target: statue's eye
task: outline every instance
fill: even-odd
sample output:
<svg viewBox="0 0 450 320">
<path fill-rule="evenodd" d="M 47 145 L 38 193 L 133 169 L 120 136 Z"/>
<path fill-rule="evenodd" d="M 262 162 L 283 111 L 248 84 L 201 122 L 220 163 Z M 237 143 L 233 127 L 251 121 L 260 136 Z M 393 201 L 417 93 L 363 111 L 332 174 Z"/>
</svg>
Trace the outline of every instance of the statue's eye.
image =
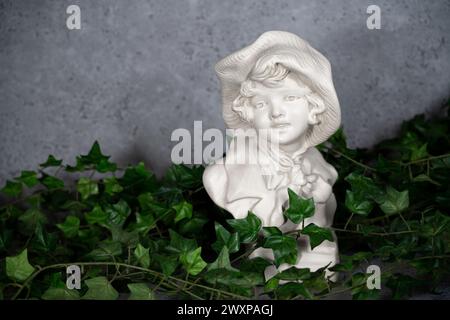
<svg viewBox="0 0 450 320">
<path fill-rule="evenodd" d="M 265 106 L 265 102 L 264 101 L 260 101 L 256 103 L 255 106 L 257 109 L 260 109 L 264 107 Z"/>
<path fill-rule="evenodd" d="M 300 98 L 301 97 L 299 97 L 295 95 L 287 95 L 289 96 L 285 96 L 285 100 L 288 101 L 294 101 Z"/>
</svg>

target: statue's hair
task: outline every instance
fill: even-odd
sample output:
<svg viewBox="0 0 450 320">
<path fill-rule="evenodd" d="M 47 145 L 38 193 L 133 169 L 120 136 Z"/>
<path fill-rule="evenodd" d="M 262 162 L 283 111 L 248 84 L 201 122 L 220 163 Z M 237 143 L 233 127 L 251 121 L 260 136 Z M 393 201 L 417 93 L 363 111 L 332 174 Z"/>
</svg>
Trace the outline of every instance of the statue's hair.
<svg viewBox="0 0 450 320">
<path fill-rule="evenodd" d="M 247 102 L 246 96 L 252 93 L 252 87 L 246 80 L 258 81 L 271 85 L 291 73 L 300 79 L 312 92 L 306 96 L 312 108 L 309 118 L 311 124 L 315 123 L 306 134 L 305 140 L 308 146 L 315 146 L 327 140 L 340 127 L 341 115 L 339 101 L 334 88 L 330 61 L 307 42 L 296 35 L 285 31 L 267 31 L 260 36 L 253 43 L 233 53 L 219 61 L 215 66 L 216 73 L 221 83 L 222 95 L 222 114 L 227 128 L 233 129 L 253 127 L 251 121 L 244 121 L 252 118 L 253 113 L 251 108 L 244 108 Z"/>
<path fill-rule="evenodd" d="M 260 83 L 266 87 L 271 88 L 281 87 L 281 82 L 292 72 L 281 63 L 273 63 L 273 60 L 267 59 L 267 56 L 262 56 L 256 63 L 246 80 L 241 83 L 240 92 L 239 96 L 233 101 L 232 110 L 239 115 L 242 120 L 247 122 L 251 122 L 251 109 L 250 98 L 256 95 L 255 94 L 256 81 Z M 315 114 L 319 114 L 325 112 L 325 106 L 321 97 L 317 94 L 311 91 L 304 96 L 304 97 L 312 107 L 316 110 Z M 293 77 L 301 87 L 307 87 L 296 74 L 292 73 Z"/>
</svg>

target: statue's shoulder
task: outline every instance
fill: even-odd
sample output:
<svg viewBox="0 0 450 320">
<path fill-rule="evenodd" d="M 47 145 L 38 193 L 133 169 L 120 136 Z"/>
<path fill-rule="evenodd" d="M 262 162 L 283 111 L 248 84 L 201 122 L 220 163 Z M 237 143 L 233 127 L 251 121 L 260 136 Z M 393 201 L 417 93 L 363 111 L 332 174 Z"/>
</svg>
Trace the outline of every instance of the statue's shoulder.
<svg viewBox="0 0 450 320">
<path fill-rule="evenodd" d="M 215 203 L 219 205 L 223 205 L 224 199 L 224 191 L 226 186 L 227 180 L 227 176 L 224 164 L 221 158 L 213 163 L 212 163 L 207 166 L 204 171 L 202 179 L 203 180 L 203 184 L 207 192 L 210 197 Z"/>
<path fill-rule="evenodd" d="M 219 160 L 212 163 L 206 166 L 206 167 L 203 174 L 203 183 L 206 185 L 216 185 L 220 181 L 222 177 L 226 177 L 226 173 L 225 168 L 223 161 L 220 161 L 223 159 L 219 159 Z"/>
<path fill-rule="evenodd" d="M 203 175 L 203 181 L 204 185 L 209 187 L 216 188 L 222 187 L 226 184 L 228 179 L 234 180 L 237 179 L 241 180 L 245 175 L 245 177 L 249 176 L 261 175 L 260 168 L 258 165 L 234 164 L 227 164 L 227 169 L 225 166 L 225 158 L 221 158 L 206 166 Z"/>
<path fill-rule="evenodd" d="M 310 147 L 304 157 L 308 159 L 311 164 L 312 168 L 311 167 L 312 172 L 318 174 L 326 181 L 331 185 L 335 183 L 338 177 L 338 174 L 335 168 L 326 161 L 323 156 L 321 152 L 315 147 Z"/>
<path fill-rule="evenodd" d="M 261 171 L 259 165 L 233 164 L 228 163 L 225 165 L 225 158 L 222 158 L 207 166 L 203 174 L 203 184 L 208 194 L 213 201 L 220 206 L 225 207 L 227 203 L 232 202 L 238 199 L 247 198 L 253 198 L 258 197 L 266 192 L 266 189 Z"/>
</svg>

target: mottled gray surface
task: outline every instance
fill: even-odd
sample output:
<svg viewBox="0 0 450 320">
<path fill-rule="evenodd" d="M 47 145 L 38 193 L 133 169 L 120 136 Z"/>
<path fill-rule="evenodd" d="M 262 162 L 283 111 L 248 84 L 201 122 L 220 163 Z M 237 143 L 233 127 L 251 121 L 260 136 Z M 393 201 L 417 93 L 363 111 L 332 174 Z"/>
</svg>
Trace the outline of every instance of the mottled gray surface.
<svg viewBox="0 0 450 320">
<path fill-rule="evenodd" d="M 161 174 L 170 162 L 170 135 L 173 129 L 181 127 L 192 129 L 194 120 L 204 120 L 204 128 L 215 127 L 223 129 L 218 83 L 212 67 L 219 59 L 253 41 L 264 31 L 276 29 L 294 32 L 307 40 L 332 61 L 336 89 L 342 106 L 343 123 L 351 145 L 366 147 L 381 139 L 392 136 L 401 121 L 421 112 L 434 112 L 450 93 L 450 0 L 424 1 L 417 0 L 389 1 L 334 0 L 244 1 L 204 0 L 174 1 L 136 0 L 130 1 L 108 0 L 44 0 L 0 0 L 0 132 L 1 138 L 0 183 L 24 169 L 33 169 L 51 153 L 72 162 L 76 154 L 87 152 L 93 141 L 98 138 L 106 154 L 123 165 L 141 160 Z M 79 4 L 82 12 L 82 30 L 70 31 L 65 27 L 66 7 L 70 4 Z M 382 29 L 371 31 L 366 28 L 366 9 L 369 4 L 380 5 L 382 13 Z"/>
</svg>

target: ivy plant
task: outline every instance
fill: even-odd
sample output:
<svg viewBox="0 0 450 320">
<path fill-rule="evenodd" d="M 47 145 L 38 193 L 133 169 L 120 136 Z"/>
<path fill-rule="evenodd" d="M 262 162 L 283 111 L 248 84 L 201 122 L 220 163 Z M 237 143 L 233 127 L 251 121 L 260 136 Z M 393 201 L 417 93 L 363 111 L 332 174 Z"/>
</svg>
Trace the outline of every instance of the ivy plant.
<svg viewBox="0 0 450 320">
<path fill-rule="evenodd" d="M 1 191 L 0 222 L 0 299 L 156 299 L 163 297 L 198 299 L 252 299 L 264 296 L 274 299 L 319 299 L 344 294 L 355 299 L 381 298 L 381 290 L 368 290 L 366 266 L 375 263 L 380 265 L 382 287 L 387 289 L 388 298 L 401 299 L 420 291 L 436 292 L 444 279 L 448 279 L 450 271 L 450 109 L 447 103 L 441 116 L 428 119 L 422 114 L 404 123 L 397 137 L 383 141 L 370 150 L 349 148 L 342 128 L 319 148 L 326 159 L 340 174 L 333 188 L 338 203 L 333 228 L 326 228 L 304 221 L 315 213 L 314 202 L 310 199 L 303 199 L 289 189 L 289 207 L 284 212 L 284 218 L 302 226 L 301 230 L 285 234 L 275 227 L 263 227 L 259 218 L 250 211 L 245 219 L 232 219 L 231 215 L 213 204 L 202 186 L 203 166 L 172 165 L 160 180 L 141 162 L 121 168 L 102 152 L 96 140 L 87 154 L 78 156 L 71 165 L 51 154 L 36 170 L 24 170 L 17 176 L 6 181 Z M 337 234 L 341 256 L 339 262 L 330 269 L 339 273 L 338 281 L 327 279 L 326 266 L 318 270 L 291 267 L 280 272 L 270 279 L 264 278 L 264 270 L 270 266 L 277 267 L 284 263 L 293 264 L 297 259 L 296 238 L 309 237 L 311 250 L 325 241 L 334 241 L 333 233 Z M 66 268 L 69 264 L 81 267 L 81 290 L 71 290 L 66 287 Z M 273 251 L 274 261 L 248 257 L 259 246 Z"/>
</svg>

